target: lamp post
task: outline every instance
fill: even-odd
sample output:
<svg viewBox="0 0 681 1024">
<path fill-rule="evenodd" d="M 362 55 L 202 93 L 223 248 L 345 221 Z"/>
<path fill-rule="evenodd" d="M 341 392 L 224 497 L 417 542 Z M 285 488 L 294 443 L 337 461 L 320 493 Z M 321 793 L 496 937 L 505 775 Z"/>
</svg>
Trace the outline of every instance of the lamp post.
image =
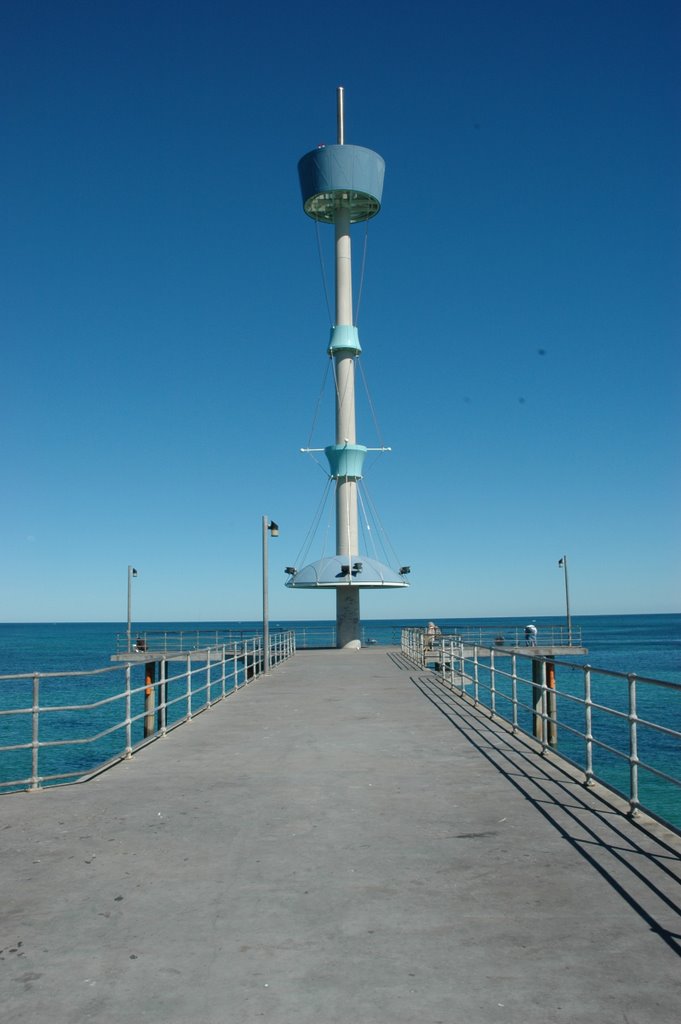
<svg viewBox="0 0 681 1024">
<path fill-rule="evenodd" d="M 559 559 L 558 566 L 563 568 L 564 572 L 566 601 L 567 624 L 568 638 L 568 645 L 571 646 L 572 642 L 572 632 L 569 597 L 568 568 L 567 556 L 565 555 Z"/>
<path fill-rule="evenodd" d="M 268 530 L 272 537 L 277 537 L 279 533 L 278 524 L 268 520 L 267 516 L 263 514 L 262 521 L 262 569 L 263 577 L 262 581 L 263 599 L 263 671 L 266 675 L 269 670 L 269 629 L 268 606 Z"/>
<path fill-rule="evenodd" d="M 127 583 L 127 650 L 129 654 L 131 651 L 131 614 L 132 592 L 132 579 L 138 575 L 137 570 L 132 566 L 128 564 Z"/>
</svg>

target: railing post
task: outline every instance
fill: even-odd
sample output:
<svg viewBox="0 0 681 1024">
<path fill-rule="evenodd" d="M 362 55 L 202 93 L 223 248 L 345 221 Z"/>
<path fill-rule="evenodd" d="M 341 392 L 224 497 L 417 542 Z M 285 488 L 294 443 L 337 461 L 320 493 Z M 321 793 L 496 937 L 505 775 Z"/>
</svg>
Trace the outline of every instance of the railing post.
<svg viewBox="0 0 681 1024">
<path fill-rule="evenodd" d="M 545 666 L 543 660 L 536 658 L 532 658 L 532 671 L 533 689 L 532 693 L 533 713 L 533 735 L 545 746 L 544 712 L 545 706 Z"/>
<path fill-rule="evenodd" d="M 586 777 L 585 782 L 587 787 L 594 786 L 593 759 L 592 707 L 591 686 L 591 667 L 587 664 L 584 668 L 584 697 L 585 719 L 585 773 Z"/>
<path fill-rule="evenodd" d="M 40 701 L 40 678 L 38 674 L 33 675 L 32 698 L 32 756 L 31 779 L 30 790 L 37 790 L 39 787 L 38 783 L 39 771 L 39 723 Z"/>
<path fill-rule="evenodd" d="M 157 730 L 161 736 L 165 736 L 167 731 L 167 691 L 168 687 L 167 678 L 167 661 L 165 657 L 161 660 L 159 667 L 159 686 L 157 706 Z"/>
<path fill-rule="evenodd" d="M 232 656 L 233 664 L 234 692 L 238 692 L 239 688 L 239 641 L 234 640 L 233 643 L 233 652 Z"/>
<path fill-rule="evenodd" d="M 144 734 L 144 737 L 147 738 L 154 735 L 154 724 L 155 717 L 154 713 L 155 701 L 155 686 L 156 666 L 156 662 L 148 662 L 145 666 Z"/>
<path fill-rule="evenodd" d="M 127 760 L 132 757 L 132 711 L 131 688 L 131 674 L 132 668 L 130 663 L 127 663 L 125 668 L 126 690 L 125 706 L 126 712 L 126 745 L 125 756 Z"/>
<path fill-rule="evenodd" d="M 210 650 L 207 651 L 206 674 L 207 683 L 206 690 L 206 705 L 209 709 L 212 705 L 211 671 L 212 666 Z"/>
<path fill-rule="evenodd" d="M 636 674 L 628 674 L 629 711 L 628 715 L 629 725 L 629 735 L 630 789 L 630 815 L 635 818 L 639 812 L 638 774 L 639 762 L 637 746 L 637 725 Z"/>
<path fill-rule="evenodd" d="M 558 744 L 557 706 L 555 674 L 555 662 L 552 656 L 546 660 L 547 688 L 546 694 L 547 698 L 547 738 L 549 746 L 556 747 Z"/>
<path fill-rule="evenodd" d="M 221 696 L 224 700 L 226 693 L 226 648 L 223 643 L 221 650 Z"/>
<path fill-rule="evenodd" d="M 495 653 L 493 649 L 490 649 L 490 706 L 492 717 L 496 717 L 496 680 L 495 657 Z"/>
<path fill-rule="evenodd" d="M 192 719 L 192 685 L 193 681 L 192 676 L 192 666 L 191 653 L 188 653 L 186 657 L 186 687 L 187 709 L 187 720 L 189 723 Z"/>
<path fill-rule="evenodd" d="M 474 646 L 474 705 L 476 708 L 479 704 L 479 662 L 478 647 L 476 643 Z"/>
<path fill-rule="evenodd" d="M 547 673 L 547 668 L 546 659 L 542 658 L 540 662 L 541 694 L 541 712 L 540 721 L 542 749 L 542 754 L 546 753 L 548 746 L 548 716 L 547 712 L 548 702 Z"/>
<path fill-rule="evenodd" d="M 518 700 L 517 677 L 517 656 L 515 652 L 511 656 L 512 678 L 512 734 L 516 736 L 518 729 Z"/>
</svg>

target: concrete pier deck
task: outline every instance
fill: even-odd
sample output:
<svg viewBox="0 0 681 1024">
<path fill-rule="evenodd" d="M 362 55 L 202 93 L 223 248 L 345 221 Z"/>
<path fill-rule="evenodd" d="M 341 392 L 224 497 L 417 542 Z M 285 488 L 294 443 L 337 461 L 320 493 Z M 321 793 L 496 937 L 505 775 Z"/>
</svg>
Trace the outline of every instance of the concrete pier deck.
<svg viewBox="0 0 681 1024">
<path fill-rule="evenodd" d="M 127 1024 L 132 1021 L 176 1024 L 588 1024 L 677 1024 L 681 1002 L 681 919 L 678 905 L 681 838 L 653 822 L 631 823 L 597 790 L 587 792 L 571 774 L 437 684 L 434 676 L 407 663 L 397 650 L 373 647 L 362 651 L 303 651 L 236 695 L 87 784 L 0 799 L 0 1004 L 4 1020 L 17 1024 Z"/>
</svg>

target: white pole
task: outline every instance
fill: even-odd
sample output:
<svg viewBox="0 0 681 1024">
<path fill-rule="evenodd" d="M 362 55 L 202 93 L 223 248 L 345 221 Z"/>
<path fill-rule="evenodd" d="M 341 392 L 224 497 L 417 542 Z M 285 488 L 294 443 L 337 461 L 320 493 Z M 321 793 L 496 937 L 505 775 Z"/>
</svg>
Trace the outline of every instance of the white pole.
<svg viewBox="0 0 681 1024">
<path fill-rule="evenodd" d="M 269 633 L 268 610 L 268 529 L 269 525 L 267 516 L 263 515 L 262 520 L 262 596 L 263 618 L 263 671 L 265 675 L 269 670 Z"/>
<path fill-rule="evenodd" d="M 352 268 L 351 255 L 350 210 L 340 198 L 334 212 L 335 242 L 336 325 L 353 325 Z M 335 356 L 336 382 L 336 445 L 356 444 L 355 385 L 355 352 L 341 349 Z M 336 482 L 336 553 L 350 558 L 359 554 L 359 541 L 356 480 L 339 477 Z M 361 646 L 360 633 L 360 590 L 347 583 L 336 590 L 336 641 L 338 647 L 357 648 Z M 338 144 L 344 144 L 343 87 L 338 87 Z"/>
<path fill-rule="evenodd" d="M 137 576 L 137 570 L 130 565 L 128 565 L 127 584 L 127 650 L 129 654 L 131 651 L 131 614 L 132 592 L 132 578 Z"/>
<path fill-rule="evenodd" d="M 262 587 L 263 593 L 262 597 L 263 617 L 263 672 L 267 673 L 269 669 L 269 624 L 268 601 L 268 532 L 272 537 L 276 537 L 280 534 L 278 524 L 269 520 L 267 516 L 263 514 L 262 521 Z"/>
<path fill-rule="evenodd" d="M 335 357 L 336 371 L 336 433 L 335 444 L 356 444 L 355 388 L 355 355 L 349 350 L 340 350 Z M 349 210 L 345 208 L 336 209 L 335 219 L 336 241 L 336 325 L 352 325 L 352 284 Z M 336 516 L 337 554 L 358 554 L 358 538 L 356 481 L 338 478 L 336 489 Z"/>
<path fill-rule="evenodd" d="M 567 627 L 568 637 L 568 645 L 571 646 L 572 642 L 572 633 L 570 607 L 569 597 L 568 566 L 567 556 L 563 555 L 558 564 L 563 567 L 564 571 L 565 584 L 566 604 Z"/>
<path fill-rule="evenodd" d="M 340 85 L 337 89 L 337 140 L 338 144 L 344 144 L 344 88 Z"/>
</svg>

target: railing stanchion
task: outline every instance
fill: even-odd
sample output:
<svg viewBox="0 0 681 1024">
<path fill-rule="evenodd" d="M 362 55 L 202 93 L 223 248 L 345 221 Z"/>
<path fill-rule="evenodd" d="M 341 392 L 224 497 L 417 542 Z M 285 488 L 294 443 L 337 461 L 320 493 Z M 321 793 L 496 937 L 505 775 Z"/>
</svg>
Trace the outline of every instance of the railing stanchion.
<svg viewBox="0 0 681 1024">
<path fill-rule="evenodd" d="M 544 704 L 544 683 L 545 677 L 543 663 L 540 658 L 531 658 L 532 666 L 532 694 L 533 716 L 533 735 L 544 744 L 544 720 L 543 716 Z"/>
<path fill-rule="evenodd" d="M 233 646 L 233 668 L 234 688 L 234 692 L 238 692 L 239 688 L 239 641 L 234 641 Z"/>
<path fill-rule="evenodd" d="M 490 649 L 490 706 L 492 717 L 496 717 L 496 678 L 495 657 L 495 653 L 493 649 Z"/>
<path fill-rule="evenodd" d="M 167 658 L 163 657 L 159 665 L 159 687 L 157 709 L 157 730 L 161 736 L 165 736 L 167 731 L 167 708 L 168 686 L 167 678 L 168 674 Z"/>
<path fill-rule="evenodd" d="M 126 743 L 125 758 L 128 759 L 132 757 L 132 709 L 131 686 L 131 678 L 132 666 L 128 662 L 125 667 L 125 712 L 126 718 L 125 722 L 126 730 Z"/>
<path fill-rule="evenodd" d="M 546 662 L 545 666 L 547 690 L 546 689 L 547 711 L 547 741 L 550 746 L 556 747 L 558 743 L 557 706 L 555 672 L 555 662 L 553 657 L 549 657 Z"/>
<path fill-rule="evenodd" d="M 191 653 L 188 653 L 186 659 L 186 688 L 187 710 L 187 720 L 189 723 L 192 719 L 192 686 L 193 682 L 192 675 L 192 664 Z"/>
<path fill-rule="evenodd" d="M 636 674 L 628 674 L 628 697 L 629 709 L 628 713 L 629 731 L 630 792 L 630 813 L 633 818 L 639 814 L 639 764 L 637 740 L 637 724 L 638 720 L 637 711 L 636 684 Z"/>
<path fill-rule="evenodd" d="M 548 695 L 547 680 L 546 659 L 542 658 L 539 664 L 540 668 L 541 688 L 541 716 L 540 714 L 541 731 L 542 754 L 546 753 L 548 746 L 548 715 L 547 711 L 548 705 Z"/>
<path fill-rule="evenodd" d="M 584 701 L 585 723 L 585 773 L 586 777 L 585 782 L 587 787 L 594 786 L 593 759 L 592 707 L 591 684 L 591 667 L 587 664 L 584 668 Z"/>
<path fill-rule="evenodd" d="M 518 729 L 518 689 L 517 684 L 518 680 L 517 673 L 517 656 L 515 652 L 511 655 L 512 675 L 512 734 L 516 736 Z"/>
<path fill-rule="evenodd" d="M 474 679 L 473 677 L 474 685 L 474 705 L 476 708 L 479 704 L 479 649 L 476 643 L 474 646 Z"/>
<path fill-rule="evenodd" d="M 31 779 L 30 790 L 37 790 L 39 787 L 38 781 L 39 775 L 39 751 L 40 747 L 39 738 L 40 689 L 40 678 L 38 674 L 33 675 L 32 696 L 32 739 L 31 752 L 32 756 Z"/>
<path fill-rule="evenodd" d="M 156 672 L 156 664 L 153 660 L 145 665 L 144 733 L 144 737 L 147 738 L 154 735 L 155 715 L 154 716 L 155 694 Z"/>
</svg>

